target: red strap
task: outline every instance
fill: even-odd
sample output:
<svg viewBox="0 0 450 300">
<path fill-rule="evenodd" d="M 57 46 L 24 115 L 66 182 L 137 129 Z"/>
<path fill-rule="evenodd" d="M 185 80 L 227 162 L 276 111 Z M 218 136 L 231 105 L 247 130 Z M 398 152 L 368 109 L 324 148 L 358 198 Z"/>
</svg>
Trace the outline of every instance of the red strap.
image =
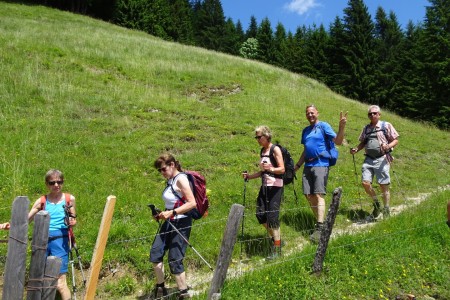
<svg viewBox="0 0 450 300">
<path fill-rule="evenodd" d="M 40 210 L 45 210 L 46 200 L 46 195 L 42 195 L 40 199 L 41 199 L 41 205 Z"/>
<path fill-rule="evenodd" d="M 40 210 L 45 210 L 46 202 L 47 195 L 42 195 L 40 199 L 41 203 L 41 207 Z M 64 193 L 65 198 L 66 202 L 66 206 L 70 206 L 71 196 L 72 195 L 68 193 Z"/>
</svg>

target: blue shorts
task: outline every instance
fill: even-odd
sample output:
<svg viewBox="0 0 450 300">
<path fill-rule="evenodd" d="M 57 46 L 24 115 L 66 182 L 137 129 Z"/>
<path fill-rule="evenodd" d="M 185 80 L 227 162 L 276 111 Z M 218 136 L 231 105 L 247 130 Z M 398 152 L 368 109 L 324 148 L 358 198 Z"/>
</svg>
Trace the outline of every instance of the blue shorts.
<svg viewBox="0 0 450 300">
<path fill-rule="evenodd" d="M 49 232 L 49 237 L 47 251 L 47 256 L 55 256 L 61 258 L 62 261 L 60 270 L 60 274 L 68 273 L 69 251 L 70 253 L 68 233 L 68 229 L 62 229 L 60 230 L 53 230 Z"/>
</svg>

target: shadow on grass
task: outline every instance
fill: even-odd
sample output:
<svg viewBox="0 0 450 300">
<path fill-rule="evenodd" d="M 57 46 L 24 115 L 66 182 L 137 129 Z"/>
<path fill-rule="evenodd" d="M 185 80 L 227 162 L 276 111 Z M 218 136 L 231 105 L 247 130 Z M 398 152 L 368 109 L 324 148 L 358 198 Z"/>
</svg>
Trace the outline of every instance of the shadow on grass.
<svg viewBox="0 0 450 300">
<path fill-rule="evenodd" d="M 163 297 L 156 298 L 153 290 L 152 292 L 145 295 L 139 296 L 135 298 L 138 300 L 151 300 L 156 299 L 173 300 L 178 299 L 178 289 L 174 287 L 175 288 L 169 288 L 167 287 L 166 286 L 168 295 Z"/>
<path fill-rule="evenodd" d="M 361 209 L 340 209 L 339 212 L 339 214 L 344 215 L 347 219 L 352 221 L 354 223 L 364 223 L 366 219 L 370 214 L 370 213 Z"/>
<path fill-rule="evenodd" d="M 270 253 L 272 242 L 268 236 L 266 235 L 246 233 L 243 236 L 239 234 L 239 240 L 240 242 L 238 246 L 242 248 L 242 254 L 250 258 L 254 256 L 266 256 Z"/>
<path fill-rule="evenodd" d="M 299 232 L 302 236 L 307 237 L 311 232 L 315 225 L 316 220 L 312 212 L 308 209 L 303 210 L 287 212 L 280 217 L 281 221 L 295 230 Z"/>
</svg>

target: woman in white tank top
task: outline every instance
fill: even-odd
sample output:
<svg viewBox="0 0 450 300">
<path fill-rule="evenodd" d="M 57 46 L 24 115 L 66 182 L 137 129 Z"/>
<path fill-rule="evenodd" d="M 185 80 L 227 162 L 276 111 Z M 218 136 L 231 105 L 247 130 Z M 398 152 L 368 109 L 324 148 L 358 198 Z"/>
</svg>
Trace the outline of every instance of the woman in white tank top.
<svg viewBox="0 0 450 300">
<path fill-rule="evenodd" d="M 179 299 L 187 298 L 189 297 L 183 261 L 187 247 L 184 238 L 189 239 L 192 223 L 192 218 L 187 213 L 191 210 L 196 207 L 195 199 L 186 174 L 182 173 L 181 167 L 178 161 L 170 154 L 164 154 L 157 158 L 154 164 L 155 167 L 167 181 L 167 185 L 162 194 L 162 198 L 164 202 L 165 210 L 154 216 L 158 220 L 165 220 L 160 229 L 159 233 L 155 238 L 150 251 L 150 260 L 153 264 L 153 268 L 156 276 L 155 298 L 159 298 L 167 295 L 167 290 L 164 284 L 164 266 L 163 259 L 166 252 L 168 252 L 168 261 L 171 273 L 175 276 L 176 281 L 179 292 Z M 179 230 L 179 234 L 171 227 L 174 226 Z"/>
</svg>

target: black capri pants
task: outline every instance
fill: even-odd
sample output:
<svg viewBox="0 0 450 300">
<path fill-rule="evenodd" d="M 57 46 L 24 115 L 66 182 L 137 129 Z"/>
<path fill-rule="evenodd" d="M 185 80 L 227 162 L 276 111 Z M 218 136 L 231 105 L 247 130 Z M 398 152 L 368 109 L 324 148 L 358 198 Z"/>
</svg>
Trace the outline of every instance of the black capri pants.
<svg viewBox="0 0 450 300">
<path fill-rule="evenodd" d="M 280 226 L 279 216 L 281 200 L 282 199 L 283 187 L 266 186 L 262 185 L 260 189 L 257 200 L 256 215 L 259 224 L 263 224 L 267 223 L 268 228 L 279 228 Z"/>
</svg>

